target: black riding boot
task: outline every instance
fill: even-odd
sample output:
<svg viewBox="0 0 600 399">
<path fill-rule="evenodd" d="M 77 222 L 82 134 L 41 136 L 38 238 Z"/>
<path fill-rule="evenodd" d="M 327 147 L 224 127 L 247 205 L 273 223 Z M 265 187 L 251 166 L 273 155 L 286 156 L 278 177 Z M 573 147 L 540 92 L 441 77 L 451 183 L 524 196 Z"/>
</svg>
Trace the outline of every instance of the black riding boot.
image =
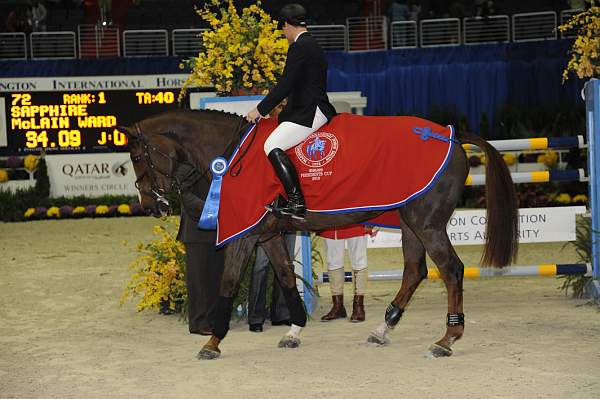
<svg viewBox="0 0 600 399">
<path fill-rule="evenodd" d="M 296 170 L 291 161 L 283 150 L 276 148 L 269 153 L 268 157 L 278 177 L 283 185 L 288 197 L 288 202 L 282 206 L 266 207 L 277 215 L 277 211 L 282 214 L 289 215 L 297 219 L 304 219 L 306 211 L 304 197 L 301 190 Z"/>
</svg>

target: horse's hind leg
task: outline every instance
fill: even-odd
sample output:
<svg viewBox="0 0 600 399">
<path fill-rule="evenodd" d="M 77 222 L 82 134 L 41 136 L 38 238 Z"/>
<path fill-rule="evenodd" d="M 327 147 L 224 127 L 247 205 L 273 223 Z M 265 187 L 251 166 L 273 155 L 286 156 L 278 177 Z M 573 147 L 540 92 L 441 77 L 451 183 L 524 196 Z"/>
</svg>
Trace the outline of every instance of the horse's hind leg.
<svg viewBox="0 0 600 399">
<path fill-rule="evenodd" d="M 378 328 L 371 332 L 368 338 L 368 342 L 383 344 L 388 342 L 386 335 L 392 329 L 396 326 L 402 315 L 412 296 L 420 284 L 427 276 L 426 255 L 424 246 L 408 225 L 401 219 L 402 237 L 402 247 L 404 259 L 404 269 L 401 287 L 393 301 L 389 305 L 385 313 L 385 320 Z"/>
<path fill-rule="evenodd" d="M 278 346 L 281 348 L 295 348 L 299 346 L 300 342 L 299 335 L 301 330 L 306 324 L 307 319 L 303 304 L 298 292 L 296 284 L 296 280 L 294 272 L 293 263 L 290 256 L 285 245 L 285 241 L 282 235 L 277 235 L 262 244 L 264 250 L 269 258 L 277 279 L 281 285 L 286 304 L 290 312 L 290 316 L 292 324 L 290 329 L 279 342 Z"/>
<path fill-rule="evenodd" d="M 435 228 L 425 228 L 420 234 L 424 239 L 425 246 L 428 253 L 435 263 L 446 286 L 448 299 L 447 322 L 446 334 L 438 341 L 431 346 L 429 355 L 434 357 L 449 356 L 452 354 L 451 347 L 455 341 L 462 337 L 464 330 L 463 297 L 463 288 L 464 266 L 451 244 L 444 226 Z"/>
<path fill-rule="evenodd" d="M 220 352 L 219 345 L 226 335 L 229 329 L 229 324 L 233 308 L 233 301 L 239 287 L 243 267 L 247 262 L 258 239 L 258 236 L 251 236 L 238 239 L 234 241 L 226 247 L 224 269 L 220 287 L 219 297 L 215 306 L 214 313 L 214 322 L 213 335 L 196 356 L 200 359 L 213 359 L 220 356 Z"/>
</svg>

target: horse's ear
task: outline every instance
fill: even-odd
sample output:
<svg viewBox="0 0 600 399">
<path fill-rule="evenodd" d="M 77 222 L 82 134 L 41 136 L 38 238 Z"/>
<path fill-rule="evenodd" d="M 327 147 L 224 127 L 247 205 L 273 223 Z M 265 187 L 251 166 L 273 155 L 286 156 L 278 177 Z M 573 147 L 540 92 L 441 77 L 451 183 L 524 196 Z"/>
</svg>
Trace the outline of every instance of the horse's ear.
<svg viewBox="0 0 600 399">
<path fill-rule="evenodd" d="M 132 136 L 131 133 L 131 132 L 128 127 L 120 125 L 116 125 L 118 126 L 115 126 L 115 129 L 124 134 L 130 138 Z"/>
</svg>

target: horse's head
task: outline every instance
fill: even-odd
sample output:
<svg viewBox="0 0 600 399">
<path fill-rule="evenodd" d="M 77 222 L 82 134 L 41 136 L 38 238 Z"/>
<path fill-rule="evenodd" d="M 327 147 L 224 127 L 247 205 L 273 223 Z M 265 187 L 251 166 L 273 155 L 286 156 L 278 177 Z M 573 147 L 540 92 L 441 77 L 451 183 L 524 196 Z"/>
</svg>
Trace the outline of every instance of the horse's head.
<svg viewBox="0 0 600 399">
<path fill-rule="evenodd" d="M 177 154 L 174 141 L 164 134 L 156 134 L 150 131 L 143 131 L 143 127 L 138 122 L 132 127 L 121 127 L 117 129 L 128 136 L 128 146 L 136 177 L 135 185 L 139 193 L 140 203 L 145 210 L 156 217 L 164 216 L 170 214 L 172 210 L 167 195 L 176 187 L 176 181 L 174 175 L 177 158 Z"/>
</svg>

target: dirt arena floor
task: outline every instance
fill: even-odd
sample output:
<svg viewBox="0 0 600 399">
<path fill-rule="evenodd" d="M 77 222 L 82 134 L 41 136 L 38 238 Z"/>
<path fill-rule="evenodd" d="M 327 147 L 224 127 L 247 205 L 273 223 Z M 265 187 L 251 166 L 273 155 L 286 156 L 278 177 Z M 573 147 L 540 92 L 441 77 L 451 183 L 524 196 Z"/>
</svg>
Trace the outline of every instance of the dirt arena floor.
<svg viewBox="0 0 600 399">
<path fill-rule="evenodd" d="M 52 221 L 0 225 L 0 398 L 419 398 L 598 398 L 600 394 L 600 313 L 597 308 L 565 297 L 558 289 L 561 282 L 553 277 L 505 278 L 469 280 L 465 283 L 466 336 L 455 344 L 452 358 L 430 359 L 424 356 L 429 345 L 443 335 L 446 310 L 445 290 L 439 281 L 426 281 L 421 286 L 387 347 L 375 347 L 365 342 L 369 332 L 382 320 L 384 310 L 399 286 L 399 282 L 371 282 L 367 302 L 367 322 L 354 324 L 342 320 L 324 324 L 313 319 L 302 333 L 301 348 L 280 350 L 276 344 L 287 328 L 266 326 L 264 334 L 249 333 L 244 322 L 235 324 L 221 347 L 224 355 L 215 361 L 199 361 L 194 357 L 206 338 L 191 335 L 177 317 L 136 311 L 132 301 L 121 307 L 117 304 L 129 275 L 128 264 L 135 256 L 135 243 L 152 238 L 151 227 L 159 222 L 150 218 Z M 522 245 L 519 264 L 576 261 L 574 250 L 556 245 Z M 400 250 L 369 250 L 371 269 L 399 268 Z M 476 264 L 480 248 L 462 248 L 458 250 L 466 265 Z M 329 305 L 329 288 L 320 286 L 321 299 L 314 316 L 319 318 Z M 350 303 L 351 285 L 347 284 L 346 304 Z"/>
</svg>

